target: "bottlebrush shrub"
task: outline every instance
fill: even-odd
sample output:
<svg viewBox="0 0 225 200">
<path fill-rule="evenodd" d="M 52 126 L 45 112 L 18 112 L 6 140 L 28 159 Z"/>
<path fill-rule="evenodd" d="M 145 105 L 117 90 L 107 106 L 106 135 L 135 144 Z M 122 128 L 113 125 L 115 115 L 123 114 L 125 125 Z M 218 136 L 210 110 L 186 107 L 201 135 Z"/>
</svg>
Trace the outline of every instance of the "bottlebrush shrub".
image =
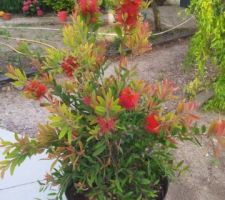
<svg viewBox="0 0 225 200">
<path fill-rule="evenodd" d="M 45 61 L 35 61 L 38 73 L 33 79 L 29 80 L 23 72 L 10 66 L 9 67 L 7 76 L 15 80 L 14 85 L 18 87 L 23 87 L 25 96 L 37 100 L 50 111 L 51 115 L 47 124 L 40 124 L 38 133 L 35 138 L 24 136 L 15 135 L 16 142 L 1 141 L 0 146 L 5 148 L 4 155 L 6 159 L 0 162 L 0 170 L 2 177 L 8 168 L 13 173 L 15 168 L 21 164 L 25 159 L 33 155 L 45 152 L 48 159 L 53 160 L 51 173 L 46 176 L 45 188 L 51 185 L 59 185 L 60 189 L 55 198 L 61 199 L 62 195 L 68 187 L 74 187 L 77 193 L 85 194 L 91 199 L 117 199 L 121 200 L 142 199 L 155 199 L 158 193 L 160 180 L 165 177 L 172 177 L 186 169 L 182 166 L 182 162 L 176 162 L 172 154 L 178 142 L 187 140 L 197 143 L 197 136 L 204 132 L 204 128 L 198 128 L 196 123 L 198 118 L 193 112 L 197 104 L 181 101 L 173 111 L 165 109 L 164 104 L 169 102 L 175 98 L 174 92 L 178 89 L 170 81 L 165 80 L 160 83 L 151 84 L 143 80 L 135 79 L 135 69 L 128 67 L 123 49 L 118 67 L 114 68 L 116 72 L 111 75 L 106 74 L 109 63 L 105 58 L 105 45 L 103 41 L 96 40 L 96 34 L 89 31 L 91 26 L 85 15 L 79 16 L 80 7 L 74 16 L 73 23 L 64 27 L 63 33 L 65 49 L 47 49 Z M 220 136 L 224 139 L 224 133 L 215 123 L 210 132 L 214 137 L 218 131 Z M 119 26 L 121 31 L 125 31 L 128 38 L 128 30 L 126 25 L 126 30 Z M 27 48 L 25 48 L 28 55 L 32 55 Z M 136 23 L 141 23 L 139 18 Z M 126 37 L 120 37 L 122 41 Z"/>
<path fill-rule="evenodd" d="M 23 5 L 22 10 L 25 15 L 31 16 L 36 15 L 41 17 L 44 14 L 41 8 L 40 7 L 39 1 L 37 0 L 25 0 L 23 3 Z"/>
</svg>

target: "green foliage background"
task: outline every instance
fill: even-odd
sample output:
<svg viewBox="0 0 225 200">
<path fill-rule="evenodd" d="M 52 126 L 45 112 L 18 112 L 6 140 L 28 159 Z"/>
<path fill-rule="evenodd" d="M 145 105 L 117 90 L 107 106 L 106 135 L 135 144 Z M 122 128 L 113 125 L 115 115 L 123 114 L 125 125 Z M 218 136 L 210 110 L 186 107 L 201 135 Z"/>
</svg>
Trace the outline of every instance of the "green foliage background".
<svg viewBox="0 0 225 200">
<path fill-rule="evenodd" d="M 225 0 L 192 0 L 191 5 L 189 11 L 195 15 L 197 23 L 198 30 L 191 42 L 189 50 L 189 54 L 188 58 L 189 64 L 195 64 L 198 68 L 195 80 L 191 84 L 191 89 L 189 86 L 189 91 L 193 90 L 197 90 L 201 86 L 205 84 L 204 75 L 206 72 L 205 68 L 206 62 L 210 61 L 212 63 L 217 66 L 219 71 L 218 76 L 214 78 L 215 82 L 213 86 L 214 87 L 215 95 L 208 103 L 206 106 L 207 109 L 213 109 L 218 111 L 225 110 Z"/>
<path fill-rule="evenodd" d="M 21 11 L 23 0 L 0 0 L 0 10 L 3 10 L 8 12 L 17 13 L 21 12 Z"/>
<path fill-rule="evenodd" d="M 75 0 L 62 0 L 64 1 L 60 0 L 43 0 L 44 3 L 46 3 L 46 5 L 50 6 L 53 10 L 59 12 L 57 11 L 64 10 L 68 10 L 66 11 L 71 12 L 74 6 L 75 2 Z"/>
</svg>

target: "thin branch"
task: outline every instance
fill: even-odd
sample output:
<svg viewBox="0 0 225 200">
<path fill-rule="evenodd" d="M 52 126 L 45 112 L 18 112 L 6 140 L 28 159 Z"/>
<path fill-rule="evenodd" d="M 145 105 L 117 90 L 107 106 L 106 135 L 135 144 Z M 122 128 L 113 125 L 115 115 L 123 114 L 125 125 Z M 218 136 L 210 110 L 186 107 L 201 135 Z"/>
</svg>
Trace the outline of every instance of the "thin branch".
<svg viewBox="0 0 225 200">
<path fill-rule="evenodd" d="M 28 39 L 22 38 L 16 38 L 18 37 L 14 38 L 16 37 L 2 36 L 0 34 L 0 38 L 10 39 L 15 40 L 24 41 L 30 43 L 34 43 L 42 45 L 53 49 L 57 49 L 55 47 L 46 43 L 40 41 Z"/>
<path fill-rule="evenodd" d="M 25 54 L 19 51 L 10 45 L 9 45 L 5 43 L 0 42 L 1 45 L 5 46 L 19 54 L 24 55 L 25 55 Z"/>
</svg>

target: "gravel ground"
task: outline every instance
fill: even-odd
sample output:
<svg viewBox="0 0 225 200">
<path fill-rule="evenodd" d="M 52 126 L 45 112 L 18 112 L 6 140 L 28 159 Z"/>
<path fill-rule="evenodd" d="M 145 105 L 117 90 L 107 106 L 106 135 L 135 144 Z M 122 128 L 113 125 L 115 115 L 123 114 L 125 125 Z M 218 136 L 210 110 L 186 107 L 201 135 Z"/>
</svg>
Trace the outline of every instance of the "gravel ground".
<svg viewBox="0 0 225 200">
<path fill-rule="evenodd" d="M 37 132 L 37 124 L 46 122 L 47 117 L 48 113 L 46 110 L 40 107 L 38 102 L 36 101 L 30 100 L 23 97 L 21 93 L 18 91 L 9 86 L 4 86 L 0 92 L 0 127 L 11 131 L 14 132 L 22 134 L 28 134 L 32 136 Z"/>
<path fill-rule="evenodd" d="M 184 159 L 186 163 L 190 166 L 190 170 L 183 176 L 176 181 L 170 184 L 168 195 L 166 200 L 225 200 L 225 175 L 224 171 L 225 167 L 225 157 L 217 167 L 212 165 L 212 160 L 210 156 L 209 144 L 206 142 L 206 138 L 203 138 L 201 147 L 189 143 L 179 144 L 179 148 L 176 150 L 175 155 L 177 159 Z M 180 41 L 165 45 L 159 48 L 155 48 L 152 52 L 139 56 L 130 58 L 130 62 L 137 65 L 139 77 L 151 82 L 155 80 L 161 80 L 165 78 L 172 80 L 181 88 L 180 93 L 181 95 L 183 87 L 193 76 L 193 71 L 186 73 L 182 70 L 182 66 L 188 47 L 188 40 Z M 4 86 L 0 92 L 0 98 L 1 102 L 0 107 L 0 126 L 14 132 L 22 133 L 28 133 L 33 136 L 37 129 L 37 122 L 46 122 L 48 113 L 42 108 L 39 107 L 38 102 L 27 100 L 20 95 L 19 91 L 13 89 L 9 86 Z M 219 117 L 215 114 L 211 113 L 200 113 L 203 123 L 207 123 L 214 118 Z"/>
</svg>

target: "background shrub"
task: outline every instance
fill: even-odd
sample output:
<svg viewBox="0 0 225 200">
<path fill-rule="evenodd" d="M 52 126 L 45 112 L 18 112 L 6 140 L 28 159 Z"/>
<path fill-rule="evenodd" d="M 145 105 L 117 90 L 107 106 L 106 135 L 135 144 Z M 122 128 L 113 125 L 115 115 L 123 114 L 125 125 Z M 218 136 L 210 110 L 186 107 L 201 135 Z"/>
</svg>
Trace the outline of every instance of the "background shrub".
<svg viewBox="0 0 225 200">
<path fill-rule="evenodd" d="M 22 13 L 22 9 L 23 1 L 25 0 L 0 0 L 0 10 L 1 10 L 12 13 Z M 39 5 L 41 6 L 42 10 L 46 11 L 50 11 L 52 9 L 43 2 L 45 0 L 39 0 Z"/>
<path fill-rule="evenodd" d="M 217 67 L 218 74 L 213 78 L 215 81 L 213 85 L 214 89 L 215 95 L 208 103 L 205 108 L 208 109 L 212 109 L 218 111 L 225 111 L 225 53 L 225 5 L 224 0 L 191 0 L 190 12 L 195 15 L 197 23 L 198 30 L 195 35 L 192 39 L 189 50 L 188 59 L 188 64 L 191 64 L 193 66 L 197 66 L 197 72 L 196 77 L 191 84 L 195 86 L 192 92 L 192 94 L 196 92 L 194 90 L 198 90 L 198 86 L 202 86 L 206 83 L 205 76 L 206 73 L 212 73 L 209 71 L 207 71 L 206 65 L 207 61 L 213 64 Z M 190 86 L 189 92 L 192 88 Z"/>
<path fill-rule="evenodd" d="M 42 0 L 45 4 L 52 8 L 53 10 L 59 12 L 57 11 L 64 10 L 68 10 L 66 11 L 71 12 L 74 6 L 75 2 L 75 0 L 62 0 L 64 1 L 60 0 Z"/>
<path fill-rule="evenodd" d="M 19 13 L 23 12 L 21 10 L 23 2 L 23 0 L 0 0 L 0 10 L 1 10 L 13 13 Z"/>
</svg>

